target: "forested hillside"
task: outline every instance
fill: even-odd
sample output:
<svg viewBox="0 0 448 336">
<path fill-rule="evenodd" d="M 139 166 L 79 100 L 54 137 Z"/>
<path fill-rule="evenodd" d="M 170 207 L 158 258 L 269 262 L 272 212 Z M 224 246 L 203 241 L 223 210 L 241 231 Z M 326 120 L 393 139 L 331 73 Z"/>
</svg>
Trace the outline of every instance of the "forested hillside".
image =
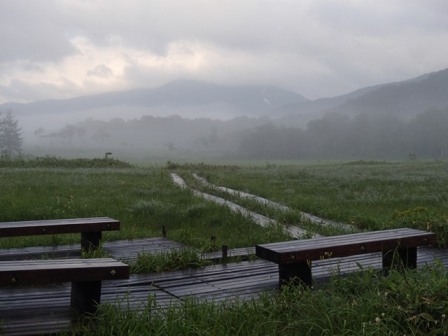
<svg viewBox="0 0 448 336">
<path fill-rule="evenodd" d="M 244 135 L 239 145 L 238 151 L 239 157 L 273 159 L 328 159 L 343 158 L 376 159 L 430 158 L 439 159 L 448 158 L 448 108 L 444 109 L 432 109 L 420 114 L 408 121 L 393 116 L 366 114 L 360 114 L 352 118 L 338 114 L 330 114 L 322 118 L 309 122 L 304 130 L 285 127 L 279 127 L 272 123 L 254 129 Z"/>
</svg>

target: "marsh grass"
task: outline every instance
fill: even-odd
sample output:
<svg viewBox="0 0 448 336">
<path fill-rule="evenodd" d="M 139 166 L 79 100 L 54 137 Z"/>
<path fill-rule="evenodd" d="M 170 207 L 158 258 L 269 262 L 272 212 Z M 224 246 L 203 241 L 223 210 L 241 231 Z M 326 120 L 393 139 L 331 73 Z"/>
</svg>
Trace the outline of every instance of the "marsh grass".
<svg viewBox="0 0 448 336">
<path fill-rule="evenodd" d="M 76 162 L 75 167 L 31 168 L 0 168 L 0 221 L 10 221 L 105 216 L 120 219 L 122 226 L 120 232 L 104 232 L 105 239 L 110 240 L 160 236 L 164 226 L 168 232 L 168 237 L 205 251 L 216 249 L 225 244 L 231 247 L 251 246 L 256 243 L 290 239 L 274 226 L 266 230 L 257 226 L 249 219 L 226 208 L 196 197 L 188 190 L 184 190 L 173 185 L 167 169 L 157 167 L 145 168 L 79 168 Z M 191 176 L 191 172 L 197 172 L 214 184 L 248 192 L 286 205 L 293 210 L 286 212 L 235 196 L 222 195 L 254 211 L 275 219 L 282 224 L 296 224 L 318 233 L 328 235 L 343 233 L 333 229 L 314 225 L 305 221 L 299 222 L 300 211 L 310 212 L 320 217 L 355 225 L 358 229 L 372 230 L 405 226 L 432 230 L 438 234 L 439 243 L 444 247 L 447 243 L 448 166 L 446 162 L 358 162 L 296 165 L 278 165 L 252 166 L 173 165 L 189 184 L 198 182 Z M 0 240 L 0 247 L 20 247 L 34 245 L 53 245 L 79 242 L 79 235 L 61 235 L 57 236 L 25 237 Z M 215 245 L 209 242 L 212 236 L 216 237 Z"/>
<path fill-rule="evenodd" d="M 109 253 L 103 248 L 102 243 L 98 248 L 94 249 L 84 250 L 81 251 L 81 258 L 86 258 L 84 259 L 93 258 L 100 258 L 111 257 Z"/>
<path fill-rule="evenodd" d="M 142 253 L 138 255 L 137 261 L 131 264 L 131 273 L 157 273 L 167 271 L 173 271 L 181 269 L 202 267 L 212 264 L 209 261 L 201 259 L 197 250 L 191 249 L 178 250 L 174 249 L 169 251 L 151 254 Z"/>
<path fill-rule="evenodd" d="M 102 304 L 100 316 L 93 320 L 89 326 L 75 330 L 72 334 L 102 335 L 292 335 L 446 335 L 448 306 L 448 275 L 445 267 L 436 264 L 419 271 L 392 272 L 385 278 L 373 270 L 365 269 L 360 272 L 344 277 L 335 274 L 329 282 L 313 290 L 287 286 L 278 292 L 265 293 L 254 299 L 234 299 L 222 302 L 207 301 L 190 298 L 179 304 L 164 308 L 158 306 L 152 297 L 148 297 L 148 304 L 145 310 L 137 312 L 129 310 L 125 301 L 117 304 Z"/>
<path fill-rule="evenodd" d="M 133 166 L 126 162 L 111 158 L 92 158 L 90 159 L 86 158 L 66 159 L 49 156 L 44 157 L 28 158 L 13 158 L 9 159 L 5 157 L 0 158 L 0 168 L 72 168 L 129 168 Z"/>
<path fill-rule="evenodd" d="M 320 223 L 312 222 L 306 219 L 302 219 L 300 223 L 300 228 L 302 228 L 309 232 L 317 233 L 323 236 L 334 236 L 338 235 L 354 233 L 359 232 L 359 230 L 355 227 L 349 228 L 345 228 L 329 225 L 325 225 Z"/>
<path fill-rule="evenodd" d="M 282 290 L 263 294 L 257 299 L 237 299 L 221 302 L 201 301 L 191 298 L 178 305 L 159 307 L 154 298 L 148 297 L 146 310 L 132 312 L 130 303 L 124 300 L 115 304 L 101 304 L 99 315 L 67 333 L 73 335 L 445 335 L 448 328 L 448 276 L 446 268 L 437 263 L 416 271 L 392 272 L 385 278 L 368 269 L 345 277 L 335 274 L 329 282 L 311 291 L 298 287 L 286 287 Z M 174 187 L 166 168 L 13 168 L 0 168 L 0 221 L 106 216 L 120 219 L 122 226 L 120 232 L 104 232 L 106 240 L 161 236 L 162 225 L 167 228 L 169 238 L 188 244 L 194 250 L 170 252 L 154 258 L 143 254 L 134 266 L 134 272 L 148 272 L 201 266 L 196 251 L 218 250 L 224 243 L 230 247 L 245 247 L 265 242 L 287 240 L 280 226 L 259 227 L 246 217 L 196 197 L 189 191 Z M 402 226 L 437 229 L 446 240 L 447 165 L 443 162 L 380 163 L 355 162 L 330 164 L 244 166 L 179 165 L 171 163 L 170 168 L 186 171 L 198 171 L 212 183 L 252 193 L 284 204 L 298 211 L 306 211 L 322 217 L 354 224 L 359 228 L 374 229 Z M 60 235 L 1 240 L 0 247 L 62 244 L 66 242 L 79 242 L 79 235 Z"/>
<path fill-rule="evenodd" d="M 294 209 L 285 209 L 285 207 L 278 206 L 269 202 L 261 201 L 257 200 L 255 196 L 254 197 L 240 196 L 237 191 L 233 192 L 226 192 L 218 188 L 214 185 L 206 185 L 193 178 L 189 172 L 183 171 L 182 176 L 188 183 L 191 186 L 197 190 L 223 198 L 256 213 L 261 214 L 276 221 L 280 225 L 293 226 L 297 226 L 308 231 L 308 232 L 320 234 L 326 236 L 337 235 L 355 232 L 356 228 L 352 230 L 348 230 L 329 225 L 322 225 L 319 223 L 314 223 L 301 216 L 301 211 Z"/>
<path fill-rule="evenodd" d="M 167 230 L 168 238 L 182 242 L 192 247 L 207 251 L 220 249 L 223 244 L 230 248 L 252 246 L 256 243 L 289 238 L 276 228 L 263 229 L 247 217 L 193 195 L 191 191 L 181 189 L 174 185 L 167 171 L 156 167 L 143 169 L 137 168 L 74 168 L 0 168 L 0 209 L 0 222 L 15 221 L 106 216 L 119 219 L 122 225 L 119 232 L 103 232 L 104 240 L 130 239 L 162 236 L 162 227 Z M 53 235 L 0 239 L 0 248 L 69 244 L 78 243 L 80 239 L 79 233 L 69 235 Z M 210 244 L 211 236 L 216 237 L 215 244 Z"/>
<path fill-rule="evenodd" d="M 251 193 L 286 205 L 294 210 L 308 212 L 320 217 L 353 225 L 362 230 L 374 230 L 404 226 L 422 229 L 431 229 L 438 234 L 439 242 L 443 247 L 447 244 L 448 208 L 448 163 L 444 161 L 375 162 L 356 161 L 356 162 L 295 165 L 278 165 L 243 167 L 222 167 L 218 169 L 208 166 L 198 166 L 195 171 L 201 176 L 206 177 L 210 183 Z"/>
</svg>

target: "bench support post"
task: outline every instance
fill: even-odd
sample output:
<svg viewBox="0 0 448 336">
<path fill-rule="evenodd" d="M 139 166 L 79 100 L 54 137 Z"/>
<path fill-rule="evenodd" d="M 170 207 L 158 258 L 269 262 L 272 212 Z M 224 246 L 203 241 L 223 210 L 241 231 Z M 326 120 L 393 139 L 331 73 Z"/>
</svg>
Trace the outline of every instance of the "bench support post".
<svg viewBox="0 0 448 336">
<path fill-rule="evenodd" d="M 101 281 L 80 281 L 78 282 L 72 282 L 71 291 L 71 306 L 78 315 L 82 315 L 86 313 L 95 314 L 97 309 L 97 305 L 100 303 L 101 293 Z"/>
<path fill-rule="evenodd" d="M 284 285 L 291 284 L 289 283 L 300 285 L 298 284 L 304 285 L 310 288 L 312 287 L 312 281 L 311 262 L 304 261 L 304 262 L 293 263 L 287 264 L 279 264 L 278 269 L 279 267 L 279 277 L 280 287 Z"/>
<path fill-rule="evenodd" d="M 100 241 L 102 237 L 102 232 L 100 231 L 98 232 L 82 232 L 81 235 L 81 248 L 83 252 L 87 252 L 88 251 L 97 249 L 99 247 Z"/>
<path fill-rule="evenodd" d="M 382 264 L 383 266 L 383 272 L 386 276 L 392 268 L 399 269 L 400 270 L 406 268 L 411 269 L 415 269 L 417 266 L 417 247 L 412 247 L 410 248 L 399 248 L 383 252 Z"/>
</svg>

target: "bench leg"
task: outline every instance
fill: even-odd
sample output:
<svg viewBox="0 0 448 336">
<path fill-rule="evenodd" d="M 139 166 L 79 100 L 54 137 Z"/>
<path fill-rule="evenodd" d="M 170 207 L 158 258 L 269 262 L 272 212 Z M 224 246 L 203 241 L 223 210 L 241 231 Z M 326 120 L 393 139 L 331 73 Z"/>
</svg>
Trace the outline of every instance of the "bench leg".
<svg viewBox="0 0 448 336">
<path fill-rule="evenodd" d="M 301 263 L 285 264 L 279 264 L 279 277 L 280 287 L 284 285 L 292 283 L 293 284 L 299 284 L 304 285 L 310 288 L 312 287 L 312 279 L 311 264 L 308 262 L 299 262 Z"/>
<path fill-rule="evenodd" d="M 417 267 L 417 247 L 410 248 L 399 248 L 385 252 L 383 252 L 383 256 L 382 261 L 384 274 L 387 275 L 391 269 L 395 268 L 396 269 L 401 269 L 405 268 L 414 269 Z"/>
<path fill-rule="evenodd" d="M 97 305 L 100 303 L 101 293 L 101 281 L 81 281 L 79 282 L 72 282 L 71 291 L 71 306 L 78 315 L 82 315 L 86 313 L 95 314 L 97 309 Z"/>
<path fill-rule="evenodd" d="M 99 232 L 85 232 L 81 233 L 81 247 L 82 251 L 88 251 L 97 249 L 99 247 L 100 241 L 102 237 L 102 233 L 101 231 Z"/>
</svg>

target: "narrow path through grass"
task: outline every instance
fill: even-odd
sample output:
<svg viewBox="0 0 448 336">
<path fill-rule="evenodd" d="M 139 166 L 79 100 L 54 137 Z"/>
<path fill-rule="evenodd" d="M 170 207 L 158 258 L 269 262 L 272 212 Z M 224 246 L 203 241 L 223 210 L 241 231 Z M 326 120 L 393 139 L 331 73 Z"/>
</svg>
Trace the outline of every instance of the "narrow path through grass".
<svg viewBox="0 0 448 336">
<path fill-rule="evenodd" d="M 193 189 L 192 188 L 193 193 L 198 196 L 214 202 L 228 207 L 232 210 L 240 213 L 249 217 L 253 220 L 258 224 L 264 227 L 273 224 L 278 224 L 278 222 L 273 219 L 267 217 L 258 213 L 249 210 L 235 203 L 225 199 Z M 321 236 L 318 234 L 312 233 L 305 230 L 299 227 L 290 225 L 284 227 L 284 230 L 290 234 L 295 238 L 310 237 L 314 238 Z M 178 175 L 174 173 L 171 173 L 172 181 L 177 185 L 183 188 L 187 188 L 188 187 L 185 181 Z"/>
<path fill-rule="evenodd" d="M 267 199 L 259 196 L 229 188 L 221 186 L 217 186 L 210 183 L 204 178 L 193 172 L 192 176 L 205 185 L 211 188 L 219 190 L 229 194 L 236 195 L 242 198 L 247 198 L 255 201 L 267 206 L 283 211 L 292 211 L 292 209 L 284 205 Z M 301 217 L 304 219 L 316 224 L 333 227 L 337 229 L 349 232 L 352 232 L 356 230 L 354 226 L 347 224 L 333 221 L 325 219 L 319 217 L 305 212 L 301 212 Z"/>
</svg>

